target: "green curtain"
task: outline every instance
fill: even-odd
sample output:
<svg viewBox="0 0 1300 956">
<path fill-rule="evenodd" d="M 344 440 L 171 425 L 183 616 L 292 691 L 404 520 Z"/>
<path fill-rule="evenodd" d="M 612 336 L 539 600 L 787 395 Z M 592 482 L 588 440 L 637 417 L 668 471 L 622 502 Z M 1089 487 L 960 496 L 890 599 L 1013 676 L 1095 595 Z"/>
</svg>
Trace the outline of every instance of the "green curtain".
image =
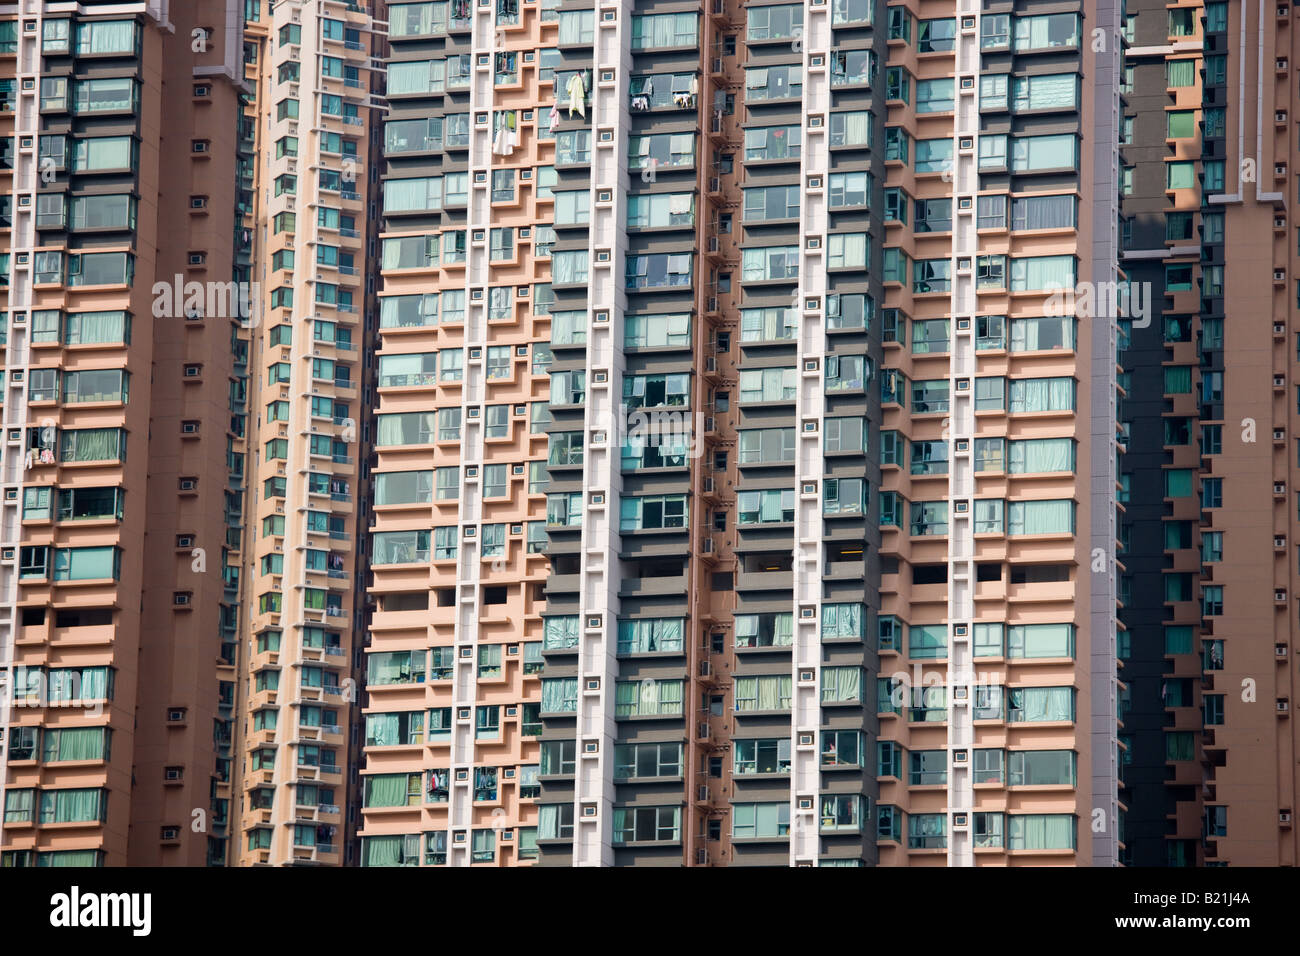
<svg viewBox="0 0 1300 956">
<path fill-rule="evenodd" d="M 404 840 L 402 835 L 388 836 L 364 837 L 363 865 L 370 867 L 396 866 L 400 864 Z"/>
<path fill-rule="evenodd" d="M 862 670 L 858 667 L 827 667 L 822 669 L 822 693 L 821 698 L 823 702 L 843 702 L 861 699 Z"/>
<path fill-rule="evenodd" d="M 101 790 L 96 788 L 43 791 L 40 795 L 40 823 L 86 822 L 99 820 Z"/>
<path fill-rule="evenodd" d="M 1069 849 L 1074 847 L 1075 822 L 1073 816 L 1066 814 L 1041 814 L 1039 815 L 1012 815 L 1009 821 L 1009 848 L 1014 850 L 1021 849 Z"/>
<path fill-rule="evenodd" d="M 1072 471 L 1074 467 L 1073 440 L 1068 438 L 1036 439 L 1010 442 L 1010 471 L 1017 474 L 1030 473 Z"/>
<path fill-rule="evenodd" d="M 1053 500 L 1010 502 L 1008 534 L 1013 535 L 1073 533 L 1073 502 L 1068 499 Z"/>
<path fill-rule="evenodd" d="M 71 850 L 67 851 L 54 851 L 38 853 L 37 862 L 38 867 L 93 867 L 99 865 L 98 850 Z"/>
<path fill-rule="evenodd" d="M 375 714 L 367 715 L 367 744 L 377 746 L 393 745 L 399 743 L 398 737 L 399 731 L 399 715 L 395 713 L 388 714 Z"/>
<path fill-rule="evenodd" d="M 387 774 L 366 777 L 365 807 L 388 807 L 405 806 L 407 802 L 407 774 Z"/>
<path fill-rule="evenodd" d="M 554 678 L 542 680 L 542 711 L 548 713 L 571 712 L 576 710 L 577 678 Z M 618 684 L 618 704 L 620 715 L 624 715 L 621 709 L 623 704 L 624 688 L 635 685 Z"/>
<path fill-rule="evenodd" d="M 48 762 L 104 759 L 104 729 L 96 727 L 44 731 L 43 760 Z"/>
<path fill-rule="evenodd" d="M 1193 635 L 1191 626 L 1165 626 L 1164 630 L 1165 648 L 1165 653 L 1171 655 L 1192 653 Z"/>
</svg>

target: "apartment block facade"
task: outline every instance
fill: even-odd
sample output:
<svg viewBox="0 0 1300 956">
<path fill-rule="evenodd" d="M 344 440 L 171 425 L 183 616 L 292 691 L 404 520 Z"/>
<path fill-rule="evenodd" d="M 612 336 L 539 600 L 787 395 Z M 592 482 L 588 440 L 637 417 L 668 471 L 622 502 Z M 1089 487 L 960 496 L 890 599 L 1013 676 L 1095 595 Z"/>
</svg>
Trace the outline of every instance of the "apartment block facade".
<svg viewBox="0 0 1300 956">
<path fill-rule="evenodd" d="M 240 846 L 231 863 L 340 865 L 348 861 L 346 810 L 356 778 L 353 715 L 358 694 L 354 669 L 360 657 L 354 640 L 365 614 L 358 541 L 367 499 L 364 462 L 372 394 L 366 361 L 374 284 L 372 265 L 375 142 L 373 93 L 375 21 L 363 5 L 330 0 L 254 4 L 243 42 L 250 95 L 245 117 L 256 139 L 253 155 L 252 265 L 260 293 L 257 321 L 251 331 L 248 408 L 249 532 L 242 573 L 249 584 L 238 719 Z"/>
<path fill-rule="evenodd" d="M 1146 866 L 1294 866 L 1297 848 L 1292 819 L 1296 789 L 1294 726 L 1295 538 L 1300 502 L 1293 487 L 1300 448 L 1294 435 L 1300 404 L 1294 364 L 1300 356 L 1294 309 L 1300 306 L 1300 285 L 1296 285 L 1295 160 L 1295 10 L 1288 4 L 1238 5 L 1212 2 L 1161 7 L 1131 3 L 1127 9 L 1123 187 L 1124 268 L 1132 280 L 1151 289 L 1149 318 L 1120 322 L 1124 351 L 1123 439 L 1128 447 L 1121 489 L 1126 572 L 1120 579 L 1124 640 L 1126 792 L 1131 795 L 1126 862 Z"/>
<path fill-rule="evenodd" d="M 0 16 L 0 298 L 5 318 L 0 573 L 0 861 L 6 865 L 667 866 L 1291 865 L 1296 738 L 1290 722 L 1300 447 L 1296 442 L 1300 233 L 1287 210 L 1294 143 L 1291 6 L 1096 0 L 379 0 L 17 1 Z"/>
<path fill-rule="evenodd" d="M 229 383 L 237 378 L 230 298 L 237 244 L 233 176 L 239 96 L 239 22 L 233 5 L 214 2 L 59 3 L 26 0 L 0 7 L 0 122 L 3 249 L 0 256 L 4 327 L 3 545 L 0 549 L 0 722 L 1 860 L 4 865 L 200 865 L 224 861 L 230 808 L 215 783 L 228 769 L 228 732 L 234 687 L 232 630 L 239 594 L 228 585 L 228 524 L 238 525 L 239 467 L 232 457 Z M 219 306 L 185 308 L 186 295 L 209 302 L 210 289 Z"/>
<path fill-rule="evenodd" d="M 1075 318 L 1075 285 L 1117 282 L 1120 45 L 1090 50 L 1080 4 L 959 10 L 954 4 L 557 4 L 390 4 L 377 470 L 361 864 L 794 865 L 1113 863 L 1120 847 L 1115 659 L 1116 327 Z M 528 272 L 514 271 L 526 230 L 534 238 Z M 1118 7 L 1086 11 L 1118 33 Z"/>
</svg>

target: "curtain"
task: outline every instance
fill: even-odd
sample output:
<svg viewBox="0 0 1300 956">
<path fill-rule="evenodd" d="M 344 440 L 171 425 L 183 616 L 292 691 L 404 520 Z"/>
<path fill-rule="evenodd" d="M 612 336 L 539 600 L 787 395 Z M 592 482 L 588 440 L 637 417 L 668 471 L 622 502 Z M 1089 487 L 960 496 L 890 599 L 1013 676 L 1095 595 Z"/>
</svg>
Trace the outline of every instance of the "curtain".
<svg viewBox="0 0 1300 956">
<path fill-rule="evenodd" d="M 823 606 L 822 631 L 822 638 L 857 638 L 862 636 L 862 604 L 828 604 Z M 791 632 L 793 627 L 793 615 L 788 615 Z"/>
<path fill-rule="evenodd" d="M 367 715 L 367 737 L 369 745 L 380 746 L 387 746 L 399 743 L 399 714 L 393 713 L 391 714 L 377 714 Z"/>
<path fill-rule="evenodd" d="M 539 806 L 538 827 L 538 838 L 543 839 L 554 839 L 559 837 L 560 825 L 560 805 L 553 804 Z"/>
<path fill-rule="evenodd" d="M 843 131 L 842 143 L 846 145 L 853 144 L 863 144 L 867 142 L 869 134 L 868 113 L 864 112 L 850 112 L 841 114 Z"/>
<path fill-rule="evenodd" d="M 400 653 L 383 653 L 372 655 L 369 660 L 368 682 L 372 684 L 389 684 L 398 682 L 402 679 L 404 672 L 410 672 L 410 662 L 409 655 L 405 652 Z"/>
<path fill-rule="evenodd" d="M 1058 439 L 1037 439 L 1011 442 L 1010 455 L 1011 473 L 1061 472 L 1073 470 L 1073 444 L 1071 439 L 1062 438 Z"/>
<path fill-rule="evenodd" d="M 92 867 L 98 865 L 97 850 L 76 850 L 72 851 L 55 851 L 38 853 L 38 866 L 55 867 Z"/>
<path fill-rule="evenodd" d="M 861 694 L 862 672 L 859 667 L 827 667 L 822 669 L 822 702 L 842 702 L 860 699 Z"/>
<path fill-rule="evenodd" d="M 542 680 L 542 712 L 551 713 L 570 712 L 576 710 L 577 678 L 557 678 Z M 618 708 L 622 715 L 623 693 L 624 687 L 633 685 L 618 684 Z"/>
<path fill-rule="evenodd" d="M 777 710 L 781 709 L 780 699 L 781 695 L 781 681 L 790 679 L 779 676 L 775 679 L 758 679 L 757 684 L 757 710 Z"/>
<path fill-rule="evenodd" d="M 73 314 L 68 316 L 67 337 L 67 344 L 116 343 L 124 341 L 125 323 L 125 312 L 103 311 Z"/>
<path fill-rule="evenodd" d="M 1012 535 L 1021 535 L 1067 533 L 1073 533 L 1073 502 L 1067 499 L 1057 500 L 1011 502 L 1008 533 Z"/>
<path fill-rule="evenodd" d="M 1185 732 L 1174 732 L 1165 734 L 1166 750 L 1166 761 L 1188 761 L 1194 759 L 1195 749 L 1192 734 Z"/>
<path fill-rule="evenodd" d="M 40 795 L 40 823 L 86 822 L 98 820 L 101 792 L 98 788 L 44 791 Z"/>
<path fill-rule="evenodd" d="M 1164 371 L 1164 392 L 1171 394 L 1190 394 L 1192 390 L 1191 366 L 1165 366 Z"/>
<path fill-rule="evenodd" d="M 543 646 L 548 649 L 576 647 L 578 643 L 578 629 L 579 619 L 577 615 L 558 617 L 547 617 L 544 622 L 544 635 Z"/>
<path fill-rule="evenodd" d="M 1014 110 L 1033 110 L 1054 108 L 1058 109 L 1073 108 L 1077 105 L 1077 95 L 1078 81 L 1076 76 L 1070 73 L 1046 76 L 1018 77 L 1013 79 Z"/>
<path fill-rule="evenodd" d="M 440 6 L 445 10 L 445 4 L 441 5 L 433 3 L 398 4 L 390 8 L 391 20 L 391 35 L 397 37 L 428 35 L 433 33 L 433 15 L 435 8 Z"/>
<path fill-rule="evenodd" d="M 586 36 L 586 42 L 590 42 L 594 17 L 594 13 L 590 11 L 580 11 L 576 12 L 561 12 L 559 19 L 559 35 L 558 42 L 560 46 L 576 44 L 583 42 Z"/>
<path fill-rule="evenodd" d="M 98 760 L 104 757 L 104 728 L 78 728 L 55 731 L 46 731 L 44 760 L 52 761 Z"/>
<path fill-rule="evenodd" d="M 646 681 L 642 683 L 658 689 L 657 698 L 652 713 L 664 715 L 669 714 L 678 714 L 682 713 L 683 685 L 681 681 Z M 643 693 L 643 701 L 647 694 Z"/>
<path fill-rule="evenodd" d="M 365 837 L 364 865 L 370 867 L 383 867 L 400 865 L 404 841 L 404 837 L 400 835 L 388 836 Z"/>
<path fill-rule="evenodd" d="M 1075 198 L 1070 196 L 1020 197 L 1013 202 L 1013 228 L 1022 229 L 1036 229 L 1072 227 L 1075 223 Z"/>
<path fill-rule="evenodd" d="M 120 430 L 116 428 L 88 429 L 64 432 L 61 451 L 61 460 L 66 461 L 87 462 L 92 461 L 109 461 L 118 459 Z"/>
<path fill-rule="evenodd" d="M 1013 379 L 1010 386 L 1011 412 L 1026 412 L 1068 410 L 1073 409 L 1073 380 L 1069 378 L 1045 378 L 1043 379 Z"/>
<path fill-rule="evenodd" d="M 130 20 L 78 24 L 77 54 L 97 54 L 133 51 L 135 44 L 135 23 Z"/>
<path fill-rule="evenodd" d="M 388 807 L 405 806 L 407 802 L 407 774 L 386 774 L 366 777 L 365 807 Z"/>
<path fill-rule="evenodd" d="M 854 267 L 865 268 L 867 249 L 867 235 L 855 233 L 831 236 L 832 244 L 840 244 L 841 260 L 838 264 L 845 267 Z M 834 251 L 832 247 L 832 258 L 834 258 Z"/>
<path fill-rule="evenodd" d="M 1010 849 L 1066 849 L 1074 847 L 1074 818 L 1067 814 L 1015 815 L 1010 817 L 1009 822 Z"/>
</svg>

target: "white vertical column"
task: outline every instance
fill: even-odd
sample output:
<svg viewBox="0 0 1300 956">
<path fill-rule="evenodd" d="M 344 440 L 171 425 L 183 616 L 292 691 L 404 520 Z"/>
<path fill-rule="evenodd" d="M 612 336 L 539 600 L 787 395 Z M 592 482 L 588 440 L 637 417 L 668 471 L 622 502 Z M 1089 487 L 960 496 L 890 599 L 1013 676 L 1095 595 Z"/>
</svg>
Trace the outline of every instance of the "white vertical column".
<svg viewBox="0 0 1300 956">
<path fill-rule="evenodd" d="M 295 294 L 292 308 L 289 381 L 290 421 L 281 431 L 287 442 L 287 465 L 282 558 L 280 630 L 283 650 L 279 659 L 291 666 L 282 668 L 277 696 L 281 713 L 274 731 L 276 749 L 272 784 L 281 796 L 274 802 L 272 816 L 273 828 L 269 864 L 290 865 L 293 859 L 294 801 L 283 795 L 300 773 L 297 754 L 299 714 L 302 701 L 303 628 L 308 624 L 305 606 L 305 550 L 311 543 L 306 522 L 308 474 L 315 468 L 310 455 L 308 407 L 311 401 L 313 366 L 312 316 L 315 308 L 315 247 L 320 238 L 316 210 L 320 204 L 319 182 L 321 117 L 318 77 L 323 25 L 316 0 L 296 0 L 275 5 L 273 30 L 292 24 L 300 26 L 300 44 L 296 55 L 289 56 L 299 64 L 299 81 L 287 84 L 287 92 L 299 101 L 299 119 L 286 121 L 289 133 L 298 137 L 302 156 L 297 165 L 299 195 L 307 199 L 306 210 L 295 219 L 294 247 L 295 261 L 306 266 L 295 275 Z M 267 79 L 274 99 L 279 81 L 274 74 Z M 297 203 L 291 196 L 285 209 L 296 210 Z M 269 196 L 265 175 L 261 181 Z"/>
<path fill-rule="evenodd" d="M 3 745 L 0 749 L 0 805 L 3 805 L 8 755 L 11 744 L 11 708 L 14 690 L 14 653 L 16 632 L 19 625 L 17 605 L 19 596 L 17 564 L 22 538 L 21 511 L 28 436 L 27 382 L 30 318 L 20 325 L 11 320 L 16 313 L 27 313 L 33 300 L 33 276 L 36 242 L 34 217 L 40 180 L 38 148 L 40 127 L 39 104 L 43 2 L 27 0 L 21 9 L 27 20 L 36 20 L 33 32 L 17 26 L 17 56 L 15 64 L 14 142 L 12 184 L 8 315 L 3 316 L 10 332 L 4 354 L 5 388 L 3 399 L 4 444 L 0 446 L 4 494 L 0 496 L 0 546 L 8 556 L 0 560 L 0 729 L 3 733 Z M 8 438 L 10 430 L 17 430 L 21 438 L 15 443 Z M 0 818 L 0 842 L 3 838 L 3 822 Z M 31 145 L 23 146 L 26 137 Z"/>
<path fill-rule="evenodd" d="M 626 296 L 622 286 L 626 253 L 627 152 L 629 119 L 631 0 L 601 0 L 595 8 L 592 84 L 591 224 L 588 251 L 590 321 L 585 366 L 587 396 L 580 571 L 581 628 L 579 642 L 576 735 L 578 765 L 575 776 L 573 866 L 612 866 L 613 749 L 617 726 L 613 711 L 620 576 L 619 506 L 622 486 L 619 464 L 620 406 L 625 363 L 622 345 Z"/>
<path fill-rule="evenodd" d="M 457 575 L 452 688 L 453 724 L 450 753 L 448 817 L 452 837 L 448 845 L 448 866 L 468 866 L 472 863 L 471 844 L 475 750 L 478 625 L 481 603 L 481 536 L 486 380 L 488 282 L 490 277 L 491 208 L 490 204 L 496 34 L 494 19 L 495 5 L 478 1 L 472 9 L 470 100 L 469 106 L 468 205 L 466 220 L 465 321 L 463 330 L 464 366 L 461 396 L 461 486 L 457 520 Z"/>
<path fill-rule="evenodd" d="M 953 133 L 952 190 L 953 214 L 950 317 L 951 327 L 949 383 L 950 413 L 947 438 L 949 445 L 948 531 L 949 543 L 947 720 L 948 724 L 948 865 L 973 866 L 971 810 L 973 806 L 972 770 L 974 737 L 972 720 L 973 688 L 972 639 L 974 624 L 974 503 L 975 493 L 973 449 L 976 427 L 974 404 L 976 361 L 977 303 L 974 268 L 978 251 L 976 212 L 979 177 L 978 167 L 979 115 L 979 3 L 975 0 L 958 0 L 958 29 L 954 63 L 956 103 Z"/>
<path fill-rule="evenodd" d="M 822 577 L 823 553 L 822 488 L 825 470 L 823 449 L 824 395 L 824 366 L 827 349 L 824 318 L 828 288 L 826 251 L 828 223 L 827 197 L 831 46 L 830 4 L 804 1 L 802 132 L 800 187 L 803 192 L 799 231 L 799 283 L 794 304 L 797 318 L 796 353 L 797 382 L 793 591 L 794 643 L 792 650 L 790 865 L 815 865 L 819 854 L 820 773 L 819 760 Z"/>
<path fill-rule="evenodd" d="M 1116 522 L 1116 324 L 1109 308 L 1104 310 L 1105 321 L 1092 320 L 1088 375 L 1090 380 L 1088 494 L 1090 505 L 1089 552 L 1106 556 L 1106 573 L 1088 573 L 1091 769 L 1091 811 L 1103 810 L 1106 827 L 1102 833 L 1092 832 L 1091 866 L 1118 865 L 1117 643 L 1115 562 Z M 1088 263 L 1093 282 L 1114 283 L 1118 276 L 1119 151 L 1118 130 L 1120 119 L 1120 4 L 1112 0 L 1098 0 L 1095 25 L 1110 42 L 1094 53 L 1092 84 L 1095 123 L 1083 141 L 1092 152 L 1092 182 L 1082 185 L 1092 213 L 1092 249 L 1079 249 L 1080 259 Z M 1091 827 L 1091 815 L 1080 814 L 1078 828 Z M 1083 567 L 1076 587 L 1082 592 Z"/>
</svg>

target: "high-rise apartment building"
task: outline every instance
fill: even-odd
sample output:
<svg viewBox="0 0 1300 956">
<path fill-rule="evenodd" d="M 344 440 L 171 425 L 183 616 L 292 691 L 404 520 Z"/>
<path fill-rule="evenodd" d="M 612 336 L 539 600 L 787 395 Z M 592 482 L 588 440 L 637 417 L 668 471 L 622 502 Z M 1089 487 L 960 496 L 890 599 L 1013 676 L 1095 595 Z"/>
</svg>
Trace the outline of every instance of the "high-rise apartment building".
<svg viewBox="0 0 1300 956">
<path fill-rule="evenodd" d="M 1114 29 L 1115 43 L 1092 50 L 1079 3 L 1041 11 L 871 4 L 390 4 L 375 515 L 371 552 L 376 609 L 368 640 L 362 865 L 507 863 L 535 856 L 541 865 L 1112 863 L 1118 850 L 1115 642 L 1115 325 L 1075 319 L 1076 285 L 1117 282 L 1119 9 L 1088 9 Z"/>
<path fill-rule="evenodd" d="M 1297 227 L 1287 210 L 1294 149 L 1291 6 L 1004 0 L 314 0 L 87 3 L 21 0 L 1 9 L 0 218 L 4 362 L 0 585 L 0 851 L 4 865 L 665 866 L 1285 865 L 1294 863 L 1293 561 L 1300 561 L 1300 424 Z"/>
<path fill-rule="evenodd" d="M 1124 268 L 1133 282 L 1149 289 L 1149 313 L 1120 323 L 1125 344 L 1123 522 L 1126 573 L 1121 577 L 1124 677 L 1130 688 L 1124 719 L 1128 820 L 1125 862 L 1143 866 L 1295 865 L 1296 732 L 1290 715 L 1295 692 L 1296 583 L 1300 496 L 1296 491 L 1300 410 L 1297 256 L 1296 179 L 1295 9 L 1289 4 L 1190 3 L 1167 7 L 1131 2 L 1127 8 L 1123 188 Z"/>
<path fill-rule="evenodd" d="M 1111 322 L 1077 321 L 1049 290 L 1115 280 L 1118 49 L 1090 52 L 1080 5 L 880 5 L 848 2 L 826 4 L 635 4 L 560 11 L 563 64 L 592 70 L 590 121 L 563 119 L 557 130 L 555 309 L 589 307 L 587 339 L 552 366 L 551 427 L 587 444 L 581 480 L 551 471 L 549 614 L 569 613 L 579 639 L 566 660 L 549 650 L 542 678 L 543 755 L 556 739 L 577 765 L 568 780 L 543 776 L 538 838 L 543 864 L 942 865 L 1111 862 L 1116 851 L 1114 599 L 1108 567 L 1114 536 L 1114 345 Z M 637 440 L 612 446 L 636 415 L 653 425 L 687 411 L 701 454 L 648 453 Z M 570 171 L 558 158 L 570 136 L 591 149 L 590 159 Z M 1092 19 L 1117 19 L 1116 9 L 1088 7 Z"/>
<path fill-rule="evenodd" d="M 374 163 L 379 153 L 373 133 L 376 22 L 365 4 L 328 0 L 292 0 L 254 7 L 246 25 L 244 46 L 249 96 L 245 121 L 256 142 L 252 157 L 251 262 L 260 295 L 258 321 L 250 332 L 247 439 L 250 500 L 242 568 L 249 610 L 242 645 L 236 776 L 240 844 L 231 863 L 339 865 L 347 861 L 349 788 L 354 785 L 357 752 L 350 721 L 358 694 L 352 668 L 364 612 L 358 541 L 367 499 L 364 464 L 372 384 L 368 379 L 366 315 L 373 311 Z"/>
<path fill-rule="evenodd" d="M 0 862 L 4 865 L 200 865 L 225 859 L 229 804 L 215 784 L 226 773 L 234 686 L 232 628 L 239 595 L 227 570 L 229 529 L 238 534 L 239 465 L 231 456 L 230 382 L 238 378 L 232 328 L 236 247 L 234 170 L 240 78 L 237 12 L 230 2 L 59 3 L 22 0 L 0 8 L 0 301 L 5 327 L 0 568 L 0 793 Z"/>
<path fill-rule="evenodd" d="M 498 0 L 492 4 L 455 1 L 389 5 L 382 223 L 379 251 L 384 278 L 378 308 L 377 406 L 370 561 L 374 607 L 366 650 L 361 865 L 513 865 L 534 860 L 543 637 L 560 633 L 546 611 L 547 372 L 566 317 L 570 337 L 583 335 L 586 325 L 554 312 L 551 278 L 555 168 L 551 105 L 559 83 L 555 11 L 525 0 Z M 581 465 L 582 444 L 570 451 L 551 443 L 551 461 Z"/>
</svg>

